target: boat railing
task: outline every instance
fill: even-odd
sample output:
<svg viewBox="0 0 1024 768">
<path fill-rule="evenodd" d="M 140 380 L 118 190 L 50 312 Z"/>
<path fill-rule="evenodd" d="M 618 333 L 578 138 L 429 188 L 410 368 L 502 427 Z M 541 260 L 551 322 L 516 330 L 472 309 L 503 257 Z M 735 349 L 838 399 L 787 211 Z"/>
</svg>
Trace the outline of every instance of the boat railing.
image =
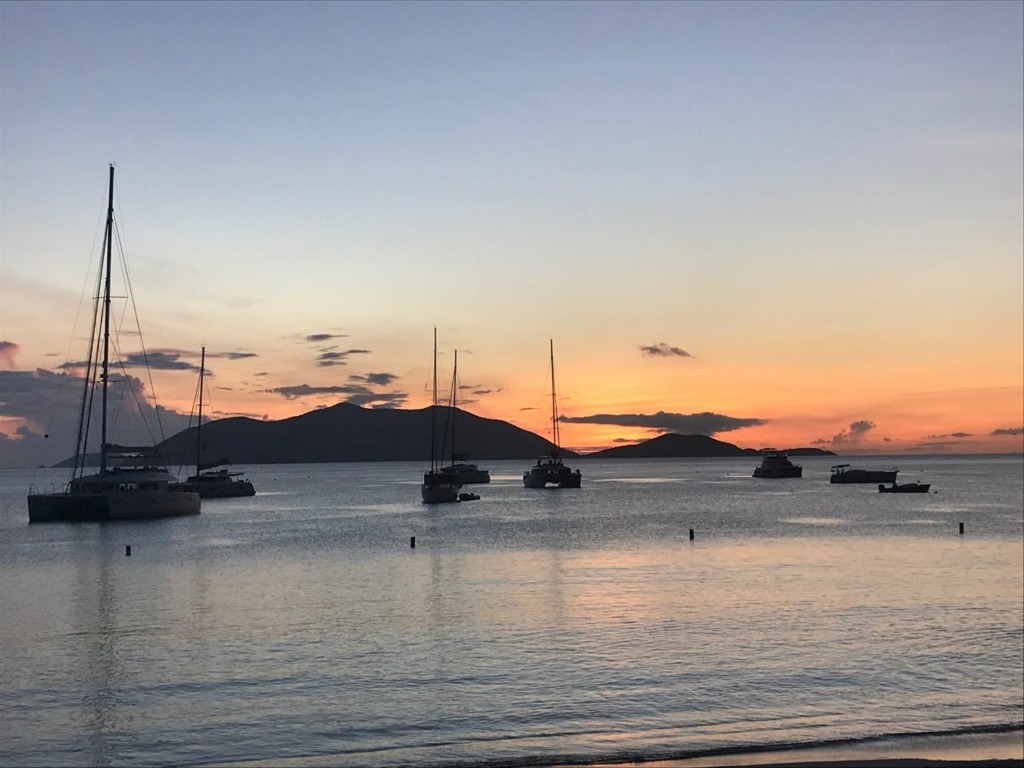
<svg viewBox="0 0 1024 768">
<path fill-rule="evenodd" d="M 28 495 L 47 495 L 67 492 L 68 488 L 68 483 L 57 484 L 52 482 L 50 483 L 33 483 L 29 485 Z"/>
</svg>

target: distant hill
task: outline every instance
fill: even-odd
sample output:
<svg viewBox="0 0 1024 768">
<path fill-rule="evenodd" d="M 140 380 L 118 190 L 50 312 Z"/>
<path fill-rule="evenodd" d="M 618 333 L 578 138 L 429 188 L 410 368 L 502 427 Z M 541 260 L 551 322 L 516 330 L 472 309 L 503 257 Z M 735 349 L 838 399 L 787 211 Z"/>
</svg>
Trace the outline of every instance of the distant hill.
<svg viewBox="0 0 1024 768">
<path fill-rule="evenodd" d="M 222 457 L 234 464 L 326 463 L 366 461 L 430 461 L 431 407 L 416 410 L 370 409 L 347 403 L 342 403 L 279 421 L 264 421 L 238 417 L 207 422 L 201 429 L 204 462 Z M 451 457 L 451 446 L 443 443 L 448 416 L 455 415 L 456 450 L 477 462 L 505 459 L 533 459 L 549 452 L 552 444 L 545 438 L 500 420 L 482 418 L 461 409 L 437 406 L 437 457 Z M 612 448 L 583 456 L 563 448 L 564 458 L 660 458 L 756 456 L 760 453 L 701 435 L 665 434 L 637 444 Z M 196 456 L 196 431 L 194 427 L 177 434 L 155 447 L 171 466 L 195 464 Z M 813 447 L 787 450 L 790 455 L 836 455 Z M 71 466 L 74 459 L 69 459 L 56 466 Z M 93 456 L 89 464 L 99 463 Z"/>
<path fill-rule="evenodd" d="M 226 457 L 234 464 L 314 463 L 366 461 L 430 461 L 431 407 L 417 410 L 369 409 L 347 403 L 340 404 L 279 421 L 262 421 L 245 418 L 231 418 L 205 423 L 202 428 L 203 459 Z M 547 439 L 503 421 L 478 417 L 461 409 L 437 406 L 437 457 L 451 456 L 451 445 L 444 446 L 445 425 L 450 413 L 454 413 L 456 450 L 476 461 L 507 459 L 531 459 L 549 452 L 552 446 Z M 171 465 L 195 463 L 195 428 L 190 428 L 168 439 L 159 447 Z M 577 457 L 577 453 L 562 450 L 565 457 Z"/>
<path fill-rule="evenodd" d="M 636 444 L 616 447 L 588 454 L 586 458 L 605 458 L 609 459 L 632 458 L 686 458 L 709 457 L 760 456 L 761 450 L 747 449 L 703 435 L 684 435 L 669 433 Z M 786 454 L 803 456 L 814 455 L 836 455 L 829 451 L 813 448 L 786 449 Z"/>
<path fill-rule="evenodd" d="M 595 458 L 622 458 L 626 459 L 645 458 L 712 457 L 729 457 L 749 455 L 755 456 L 759 453 L 752 449 L 747 449 L 703 435 L 684 435 L 669 433 L 639 443 L 615 447 L 596 452 L 587 456 Z"/>
</svg>

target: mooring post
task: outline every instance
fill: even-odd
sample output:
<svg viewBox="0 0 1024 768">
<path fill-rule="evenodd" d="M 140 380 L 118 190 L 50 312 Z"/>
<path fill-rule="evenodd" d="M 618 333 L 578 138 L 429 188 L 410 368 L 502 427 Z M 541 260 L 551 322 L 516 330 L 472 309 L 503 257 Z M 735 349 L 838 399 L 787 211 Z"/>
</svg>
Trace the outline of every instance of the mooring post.
<svg viewBox="0 0 1024 768">
<path fill-rule="evenodd" d="M 959 524 L 959 534 L 962 535 L 964 534 L 964 522 L 961 521 Z"/>
<path fill-rule="evenodd" d="M 411 535 L 410 540 L 410 548 L 415 548 L 416 546 L 416 537 Z"/>
<path fill-rule="evenodd" d="M 125 550 L 125 555 L 127 556 L 131 556 L 131 545 L 126 545 Z"/>
<path fill-rule="evenodd" d="M 694 529 L 690 528 L 692 529 L 689 529 L 689 541 L 693 541 L 695 536 Z"/>
</svg>

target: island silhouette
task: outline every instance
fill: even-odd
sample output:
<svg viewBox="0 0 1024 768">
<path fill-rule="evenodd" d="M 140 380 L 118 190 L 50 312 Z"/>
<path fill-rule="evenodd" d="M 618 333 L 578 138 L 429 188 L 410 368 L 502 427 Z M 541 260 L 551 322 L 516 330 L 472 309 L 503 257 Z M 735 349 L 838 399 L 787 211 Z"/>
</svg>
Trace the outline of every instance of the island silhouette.
<svg viewBox="0 0 1024 768">
<path fill-rule="evenodd" d="M 217 457 L 233 464 L 265 464 L 408 461 L 424 460 L 430 456 L 431 413 L 433 406 L 414 410 L 392 409 L 371 409 L 348 403 L 343 403 L 274 422 L 241 417 L 209 421 L 202 425 L 203 460 Z M 484 418 L 451 406 L 437 406 L 439 424 L 454 413 L 458 421 L 458 452 L 474 460 L 533 459 L 551 453 L 551 440 L 501 420 Z M 662 434 L 646 441 L 583 454 L 562 448 L 560 455 L 570 458 L 678 458 L 759 456 L 760 450 L 741 447 L 703 435 Z M 155 446 L 170 465 L 196 463 L 196 427 L 188 428 Z M 815 448 L 786 449 L 790 455 L 836 455 L 832 452 Z M 440 456 L 451 451 L 443 433 L 437 436 L 436 450 Z M 56 466 L 70 466 L 74 458 L 69 458 Z"/>
</svg>

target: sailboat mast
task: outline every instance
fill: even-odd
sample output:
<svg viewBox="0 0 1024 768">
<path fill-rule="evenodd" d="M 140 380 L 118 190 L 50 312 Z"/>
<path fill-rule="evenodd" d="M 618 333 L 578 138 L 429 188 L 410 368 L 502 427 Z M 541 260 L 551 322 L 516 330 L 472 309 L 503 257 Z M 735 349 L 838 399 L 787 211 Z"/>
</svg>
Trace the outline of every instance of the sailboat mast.
<svg viewBox="0 0 1024 768">
<path fill-rule="evenodd" d="M 457 377 L 457 349 L 454 351 L 452 387 L 450 398 L 450 407 L 449 411 L 451 420 L 451 464 L 454 465 L 456 460 L 456 430 L 458 378 Z"/>
<path fill-rule="evenodd" d="M 553 349 L 553 340 L 549 340 L 550 350 L 551 386 L 552 434 L 554 449 L 554 454 L 556 459 L 560 450 L 560 441 L 557 414 L 556 396 L 555 387 L 555 375 Z"/>
<path fill-rule="evenodd" d="M 107 429 L 110 325 L 112 250 L 114 165 L 110 164 L 109 171 L 108 204 L 105 233 L 105 272 L 103 305 L 103 356 L 101 376 L 102 386 L 102 411 L 100 461 L 100 473 L 106 472 L 107 466 Z"/>
<path fill-rule="evenodd" d="M 203 404 L 203 398 L 205 371 L 205 345 L 201 349 L 201 365 L 199 383 L 198 412 L 198 418 L 196 434 L 196 469 L 197 475 L 201 470 L 201 452 L 202 448 L 201 435 Z"/>
<path fill-rule="evenodd" d="M 433 363 L 432 398 L 431 419 L 431 444 L 430 448 L 431 460 L 431 473 L 437 470 L 435 455 L 436 437 L 437 386 L 437 334 L 435 325 L 434 330 Z"/>
</svg>

